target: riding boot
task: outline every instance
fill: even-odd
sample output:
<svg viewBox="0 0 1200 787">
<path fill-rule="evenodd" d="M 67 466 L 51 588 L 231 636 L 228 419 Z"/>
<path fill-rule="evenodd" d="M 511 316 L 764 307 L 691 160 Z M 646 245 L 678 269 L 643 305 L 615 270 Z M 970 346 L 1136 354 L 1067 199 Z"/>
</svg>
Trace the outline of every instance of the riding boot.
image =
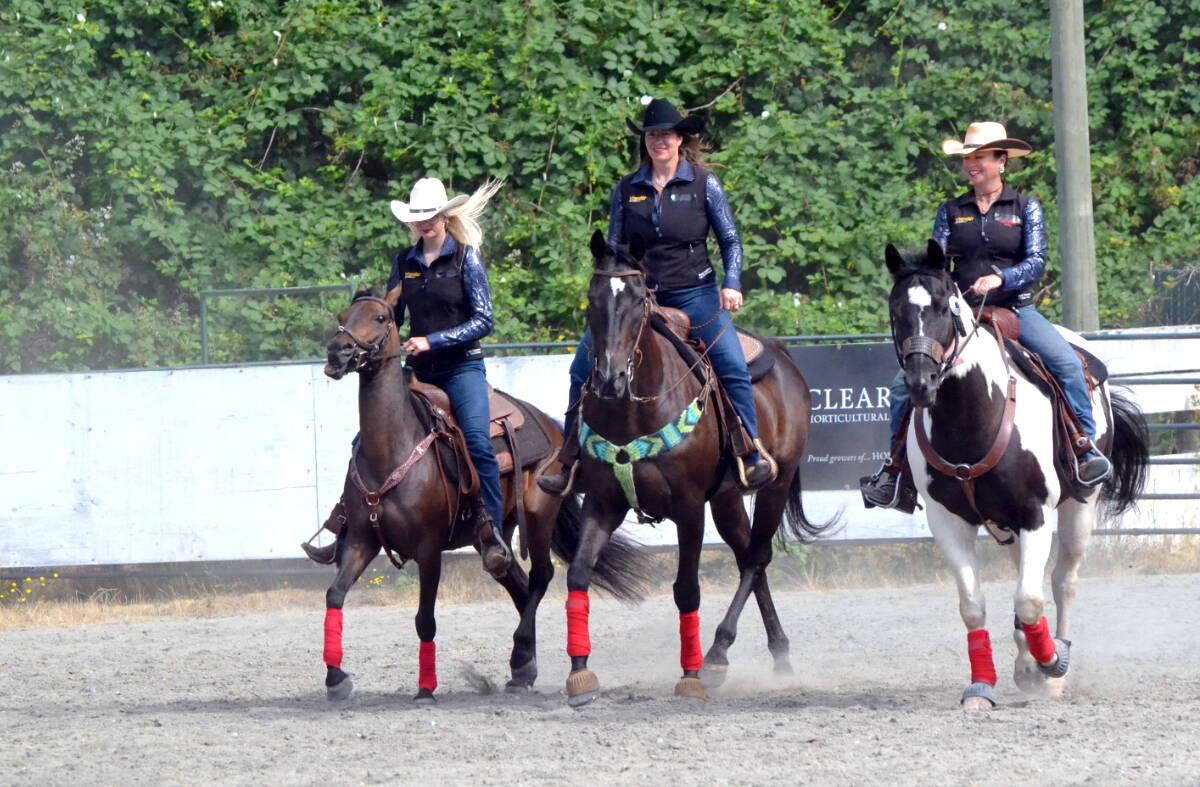
<svg viewBox="0 0 1200 787">
<path fill-rule="evenodd" d="M 578 429 L 572 423 L 564 437 L 564 441 L 557 458 L 559 469 L 558 473 L 551 474 L 549 469 L 536 479 L 539 487 L 546 493 L 556 497 L 565 498 L 570 494 L 578 464 L 578 458 L 580 450 L 578 435 Z"/>
<path fill-rule="evenodd" d="M 1111 462 L 1096 447 L 1090 440 L 1090 449 L 1076 460 L 1077 464 L 1076 472 L 1078 481 L 1084 486 L 1091 487 L 1098 485 L 1109 477 L 1113 470 Z"/>
<path fill-rule="evenodd" d="M 776 462 L 763 445 L 760 439 L 756 438 L 751 442 L 753 449 L 744 455 L 737 457 L 736 461 L 738 468 L 738 484 L 745 492 L 755 491 L 772 482 L 777 478 L 778 467 Z"/>
<path fill-rule="evenodd" d="M 327 546 L 314 546 L 310 540 L 301 544 L 301 548 L 310 559 L 320 564 L 326 565 L 333 564 L 336 558 L 337 545 L 336 540 Z M 326 529 L 330 531 L 336 536 L 340 534 L 344 528 L 347 518 L 343 499 L 339 499 L 332 510 L 322 529 Z M 312 537 L 315 538 L 319 531 Z"/>
<path fill-rule="evenodd" d="M 490 575 L 497 579 L 503 578 L 506 574 L 512 561 L 512 553 L 504 540 L 502 532 L 484 506 L 480 503 L 476 512 L 477 534 L 483 567 Z"/>
<path fill-rule="evenodd" d="M 911 408 L 907 408 L 901 418 L 897 434 L 893 441 L 890 455 L 875 474 L 860 478 L 860 490 L 865 507 L 895 508 L 906 513 L 913 513 L 917 504 L 917 493 L 908 467 L 905 443 L 908 424 L 911 416 Z"/>
</svg>

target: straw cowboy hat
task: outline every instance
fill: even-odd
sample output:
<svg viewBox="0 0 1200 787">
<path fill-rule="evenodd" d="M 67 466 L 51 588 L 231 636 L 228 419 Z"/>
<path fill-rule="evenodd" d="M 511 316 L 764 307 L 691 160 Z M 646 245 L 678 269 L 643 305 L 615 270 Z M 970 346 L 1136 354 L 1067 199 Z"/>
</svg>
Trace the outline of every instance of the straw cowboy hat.
<svg viewBox="0 0 1200 787">
<path fill-rule="evenodd" d="M 704 117 L 696 115 L 691 115 L 686 118 L 682 117 L 678 110 L 668 101 L 664 99 L 653 99 L 647 105 L 643 114 L 642 127 L 637 126 L 631 119 L 627 119 L 627 125 L 634 134 L 643 135 L 651 132 L 673 130 L 683 134 L 694 135 L 699 133 L 704 127 L 706 122 Z"/>
<path fill-rule="evenodd" d="M 1007 136 L 1006 128 L 1001 124 L 994 122 L 977 122 L 970 124 L 963 141 L 950 138 L 942 140 L 942 152 L 947 155 L 963 155 L 982 150 L 1003 150 L 1011 159 L 1028 155 L 1032 149 L 1028 143 Z"/>
<path fill-rule="evenodd" d="M 413 223 L 430 219 L 448 210 L 463 204 L 468 200 L 468 195 L 459 195 L 449 199 L 444 185 L 438 178 L 422 178 L 412 187 L 408 204 L 395 199 L 390 202 L 390 208 L 395 218 L 402 222 Z"/>
</svg>

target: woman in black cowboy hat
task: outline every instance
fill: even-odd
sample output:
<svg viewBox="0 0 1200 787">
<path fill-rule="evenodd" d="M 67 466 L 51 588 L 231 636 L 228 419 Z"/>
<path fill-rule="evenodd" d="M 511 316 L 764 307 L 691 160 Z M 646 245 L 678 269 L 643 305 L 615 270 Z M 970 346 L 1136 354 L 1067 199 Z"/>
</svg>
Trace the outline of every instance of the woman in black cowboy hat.
<svg viewBox="0 0 1200 787">
<path fill-rule="evenodd" d="M 740 280 L 743 262 L 742 247 L 726 194 L 716 176 L 704 168 L 698 134 L 705 125 L 704 118 L 694 115 L 685 117 L 666 99 L 654 99 L 645 106 L 641 127 L 627 119 L 628 128 L 640 137 L 638 170 L 619 181 L 612 194 L 608 240 L 613 245 L 627 245 L 632 238 L 640 239 L 646 250 L 643 261 L 659 304 L 687 312 L 694 327 L 691 332 L 709 347 L 709 358 L 757 449 L 742 457 L 748 489 L 757 489 L 774 479 L 773 464 L 761 455 L 754 398 L 745 358 L 734 330 L 725 330 L 743 303 Z M 543 489 L 555 495 L 569 492 L 570 469 L 578 454 L 574 407 L 591 372 L 591 338 L 585 333 L 570 369 L 570 403 L 565 422 L 567 439 L 561 455 L 561 473 L 538 478 Z M 724 266 L 724 278 L 719 289 L 707 249 L 707 235 L 715 231 Z"/>
</svg>

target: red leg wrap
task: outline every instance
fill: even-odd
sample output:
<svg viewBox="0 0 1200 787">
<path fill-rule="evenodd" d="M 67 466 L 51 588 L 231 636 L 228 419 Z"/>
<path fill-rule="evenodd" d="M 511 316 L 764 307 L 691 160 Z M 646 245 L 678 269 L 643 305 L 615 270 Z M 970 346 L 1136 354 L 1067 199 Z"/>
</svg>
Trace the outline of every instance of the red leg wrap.
<svg viewBox="0 0 1200 787">
<path fill-rule="evenodd" d="M 977 631 L 969 632 L 967 636 L 969 658 L 971 665 L 971 682 L 983 682 L 995 686 L 997 680 L 989 634 L 985 628 Z"/>
<path fill-rule="evenodd" d="M 700 670 L 703 665 L 703 655 L 699 635 L 700 622 L 698 610 L 690 613 L 680 615 L 681 665 L 684 670 Z"/>
<path fill-rule="evenodd" d="M 343 623 L 343 613 L 342 609 L 327 608 L 324 626 L 324 661 L 329 667 L 340 668 L 343 655 L 342 641 Z"/>
<path fill-rule="evenodd" d="M 1047 620 L 1043 615 L 1037 624 L 1031 625 L 1022 623 L 1022 628 L 1025 634 L 1031 655 L 1041 664 L 1048 664 L 1054 661 L 1056 654 L 1056 647 L 1054 641 L 1049 632 Z"/>
<path fill-rule="evenodd" d="M 419 680 L 418 685 L 420 689 L 427 689 L 432 692 L 438 686 L 436 674 L 436 649 L 433 641 L 419 643 Z"/>
<path fill-rule="evenodd" d="M 590 604 L 588 593 L 581 591 L 569 591 L 566 603 L 567 629 L 567 652 L 570 657 L 583 656 L 589 656 L 591 651 L 588 623 Z"/>
</svg>

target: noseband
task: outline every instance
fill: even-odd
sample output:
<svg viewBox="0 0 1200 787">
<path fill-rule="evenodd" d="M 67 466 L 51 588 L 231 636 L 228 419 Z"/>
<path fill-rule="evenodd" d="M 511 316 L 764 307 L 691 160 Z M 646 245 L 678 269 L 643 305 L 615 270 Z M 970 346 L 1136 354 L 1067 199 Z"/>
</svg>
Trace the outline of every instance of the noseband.
<svg viewBox="0 0 1200 787">
<path fill-rule="evenodd" d="M 394 309 L 389 303 L 381 298 L 370 296 L 363 296 L 355 299 L 354 303 L 368 301 L 379 304 L 386 308 L 388 317 L 387 326 L 382 336 L 375 343 L 368 343 L 361 340 L 343 325 L 339 324 L 335 337 L 340 334 L 344 334 L 349 337 L 357 349 L 353 357 L 354 371 L 360 371 L 372 363 L 395 356 L 379 357 L 379 353 L 389 337 L 395 325 Z"/>
</svg>

